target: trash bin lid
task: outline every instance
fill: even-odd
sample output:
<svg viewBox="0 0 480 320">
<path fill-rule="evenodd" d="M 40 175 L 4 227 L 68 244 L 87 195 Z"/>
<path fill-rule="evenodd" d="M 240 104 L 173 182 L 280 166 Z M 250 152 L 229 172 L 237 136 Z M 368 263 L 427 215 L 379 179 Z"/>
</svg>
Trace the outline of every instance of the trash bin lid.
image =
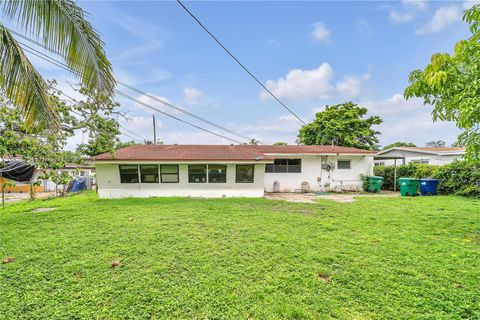
<svg viewBox="0 0 480 320">
<path fill-rule="evenodd" d="M 420 179 L 405 177 L 401 178 L 399 178 L 398 181 L 420 181 Z"/>
</svg>

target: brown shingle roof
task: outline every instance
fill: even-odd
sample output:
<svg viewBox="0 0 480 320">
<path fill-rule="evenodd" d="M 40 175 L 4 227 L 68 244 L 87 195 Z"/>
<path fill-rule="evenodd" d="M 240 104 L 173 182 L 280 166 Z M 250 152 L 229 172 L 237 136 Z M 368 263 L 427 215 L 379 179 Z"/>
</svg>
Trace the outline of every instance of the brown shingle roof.
<svg viewBox="0 0 480 320">
<path fill-rule="evenodd" d="M 267 154 L 335 154 L 339 153 L 356 154 L 372 154 L 376 152 L 359 149 L 333 146 L 263 146 L 241 145 L 134 145 L 116 151 L 114 155 L 110 153 L 106 153 L 93 157 L 92 161 L 105 161 L 116 160 L 120 161 L 125 160 L 130 161 L 135 160 L 140 161 L 159 160 L 174 161 L 172 160 L 187 161 L 204 161 L 212 160 L 236 161 L 269 160 L 273 159 Z"/>
<path fill-rule="evenodd" d="M 292 145 L 280 146 L 282 145 L 256 145 L 258 146 L 251 146 L 264 153 L 269 154 L 375 154 L 375 151 L 366 150 L 354 148 L 337 146 L 319 145 L 300 146 Z"/>
<path fill-rule="evenodd" d="M 233 146 L 229 145 L 134 145 L 116 151 L 114 155 L 110 153 L 106 153 L 93 157 L 93 161 L 112 160 L 190 160 L 194 161 L 199 160 L 258 160 L 265 160 L 266 157 L 263 153 L 248 146 L 238 145 Z"/>
</svg>

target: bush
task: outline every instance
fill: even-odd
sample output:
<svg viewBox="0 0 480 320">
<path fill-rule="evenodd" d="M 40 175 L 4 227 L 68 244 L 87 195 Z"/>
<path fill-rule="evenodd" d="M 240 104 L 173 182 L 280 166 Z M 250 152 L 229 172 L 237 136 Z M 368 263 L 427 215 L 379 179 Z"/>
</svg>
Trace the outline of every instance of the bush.
<svg viewBox="0 0 480 320">
<path fill-rule="evenodd" d="M 455 194 L 465 196 L 480 197 L 480 163 L 471 163 L 464 161 L 455 161 L 447 165 L 438 167 L 435 177 L 436 178 L 441 180 L 437 191 L 441 194 Z"/>
<path fill-rule="evenodd" d="M 385 190 L 394 190 L 394 166 L 378 166 L 374 168 L 374 173 L 376 176 L 380 176 L 384 178 L 382 189 Z M 411 163 L 410 164 L 397 166 L 397 178 L 408 177 L 417 177 L 417 167 L 421 165 Z M 431 169 L 426 170 L 426 167 L 431 167 L 428 165 L 422 165 L 422 170 L 426 172 Z"/>
<path fill-rule="evenodd" d="M 458 160 L 443 166 L 438 166 L 423 164 L 418 164 L 410 163 L 406 165 L 397 166 L 397 179 L 402 177 L 427 178 L 441 179 L 437 190 L 439 194 L 453 194 L 474 197 L 480 197 L 480 163 L 469 163 L 463 160 Z M 379 166 L 374 168 L 374 175 L 384 177 L 383 190 L 393 190 L 394 184 L 394 166 Z"/>
</svg>

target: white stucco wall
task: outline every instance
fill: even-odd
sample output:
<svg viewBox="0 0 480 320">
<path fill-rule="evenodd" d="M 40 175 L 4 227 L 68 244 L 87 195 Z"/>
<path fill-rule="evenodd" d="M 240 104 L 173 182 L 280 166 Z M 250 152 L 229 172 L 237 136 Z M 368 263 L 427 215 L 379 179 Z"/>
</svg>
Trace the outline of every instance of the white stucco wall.
<svg viewBox="0 0 480 320">
<path fill-rule="evenodd" d="M 172 164 L 172 162 L 168 163 L 153 162 L 131 163 L 126 163 L 109 164 L 99 163 L 95 163 L 99 197 L 104 198 L 145 197 L 166 197 L 171 196 L 194 197 L 262 197 L 264 194 L 264 178 L 265 164 L 261 163 L 255 163 L 254 183 L 235 183 L 236 168 L 234 164 L 227 164 L 226 183 L 188 183 L 188 164 L 179 164 L 179 183 L 120 183 L 119 164 Z"/>
<path fill-rule="evenodd" d="M 406 155 L 405 164 L 415 161 L 428 160 L 428 164 L 435 165 L 443 165 L 448 164 L 458 159 L 462 159 L 463 155 L 434 155 L 424 154 L 420 155 L 417 153 L 414 154 Z M 384 160 L 375 160 L 375 163 L 382 163 L 386 166 L 390 166 L 394 165 L 394 159 L 386 159 Z M 402 159 L 397 159 L 397 165 L 404 164 Z"/>
<path fill-rule="evenodd" d="M 279 192 L 292 192 L 301 189 L 302 182 L 307 181 L 312 191 L 360 191 L 362 184 L 360 175 L 373 175 L 373 156 L 344 155 L 336 156 L 327 156 L 326 163 L 334 163 L 335 169 L 328 171 L 321 168 L 321 155 L 304 155 L 300 156 L 290 155 L 288 156 L 275 156 L 275 158 L 281 158 L 302 159 L 301 169 L 301 173 L 265 173 L 265 191 L 270 192 L 274 192 L 274 185 L 275 181 L 279 181 Z M 344 160 L 351 160 L 351 169 L 337 169 L 337 159 Z"/>
</svg>

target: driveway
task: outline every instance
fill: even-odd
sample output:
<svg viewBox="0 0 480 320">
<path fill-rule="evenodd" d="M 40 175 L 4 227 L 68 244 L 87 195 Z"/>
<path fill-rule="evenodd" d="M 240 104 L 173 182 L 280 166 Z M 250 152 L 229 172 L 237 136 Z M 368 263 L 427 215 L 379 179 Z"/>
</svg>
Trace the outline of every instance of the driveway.
<svg viewBox="0 0 480 320">
<path fill-rule="evenodd" d="M 24 200 L 28 200 L 30 197 L 29 193 L 5 193 L 5 201 L 6 203 L 10 202 L 14 202 Z M 50 196 L 54 196 L 54 192 L 37 192 L 36 194 L 36 198 L 40 199 L 44 198 L 48 198 Z M 0 196 L 1 198 L 1 193 Z M 1 202 L 0 205 L 1 207 Z"/>
</svg>

